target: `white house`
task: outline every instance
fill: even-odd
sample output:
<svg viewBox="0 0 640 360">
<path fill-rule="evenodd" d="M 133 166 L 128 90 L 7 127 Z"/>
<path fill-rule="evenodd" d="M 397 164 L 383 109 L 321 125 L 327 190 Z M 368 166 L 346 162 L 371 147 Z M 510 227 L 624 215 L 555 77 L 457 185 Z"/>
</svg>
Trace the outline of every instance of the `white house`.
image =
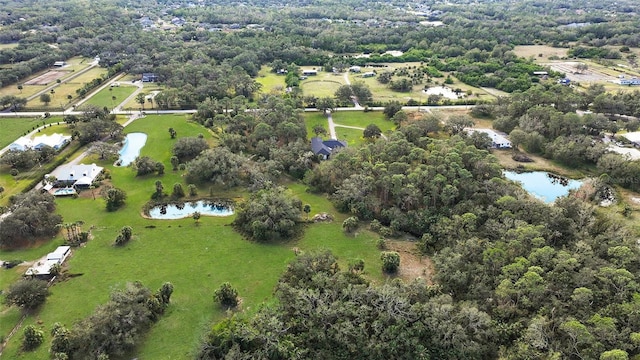
<svg viewBox="0 0 640 360">
<path fill-rule="evenodd" d="M 351 66 L 349 69 L 350 72 L 359 73 L 361 72 L 361 67 L 359 66 Z"/>
<path fill-rule="evenodd" d="M 57 186 L 64 186 L 89 187 L 98 176 L 105 168 L 98 166 L 95 163 L 90 165 L 81 164 L 77 165 L 64 165 L 59 167 L 50 174 L 44 176 L 46 177 L 51 175 L 55 177 Z"/>
<path fill-rule="evenodd" d="M 49 146 L 56 150 L 59 150 L 68 144 L 72 137 L 56 133 L 51 135 L 42 135 L 34 137 L 35 138 L 22 137 L 18 139 L 13 143 L 9 147 L 10 150 L 19 151 L 24 151 L 28 149 L 32 149 L 39 150 L 45 146 Z"/>
<path fill-rule="evenodd" d="M 24 151 L 31 148 L 32 140 L 26 137 L 20 137 L 9 146 L 9 150 L 16 151 Z"/>
<path fill-rule="evenodd" d="M 33 266 L 27 269 L 25 273 L 26 276 L 33 276 L 43 278 L 49 278 L 51 275 L 51 270 L 53 266 L 57 265 L 61 265 L 68 257 L 71 253 L 71 246 L 59 246 L 54 252 L 50 253 L 45 257 L 36 262 Z"/>
<path fill-rule="evenodd" d="M 504 136 L 490 129 L 486 129 L 466 128 L 465 131 L 470 134 L 474 132 L 481 132 L 487 134 L 491 138 L 492 142 L 492 147 L 498 149 L 508 149 L 512 148 L 511 142 Z"/>
</svg>

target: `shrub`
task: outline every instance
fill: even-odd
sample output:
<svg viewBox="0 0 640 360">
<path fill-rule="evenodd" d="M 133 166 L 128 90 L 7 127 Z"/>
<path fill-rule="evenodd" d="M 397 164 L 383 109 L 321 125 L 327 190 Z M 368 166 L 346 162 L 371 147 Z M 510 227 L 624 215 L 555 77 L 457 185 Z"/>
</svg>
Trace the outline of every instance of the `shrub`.
<svg viewBox="0 0 640 360">
<path fill-rule="evenodd" d="M 220 288 L 215 291 L 214 295 L 214 299 L 222 305 L 223 307 L 232 308 L 236 307 L 238 304 L 238 293 L 236 289 L 232 287 L 230 283 L 226 282 L 220 286 Z"/>
<path fill-rule="evenodd" d="M 342 227 L 344 231 L 350 233 L 356 230 L 358 226 L 358 218 L 354 216 L 348 218 L 343 221 Z"/>
<path fill-rule="evenodd" d="M 393 252 L 385 251 L 387 252 L 382 252 L 381 257 L 382 263 L 382 270 L 386 273 L 396 273 L 400 265 L 400 257 L 397 252 Z"/>
<path fill-rule="evenodd" d="M 23 349 L 27 351 L 32 350 L 36 348 L 43 343 L 44 339 L 44 333 L 33 325 L 29 325 L 25 327 L 24 336 L 22 344 Z"/>
</svg>

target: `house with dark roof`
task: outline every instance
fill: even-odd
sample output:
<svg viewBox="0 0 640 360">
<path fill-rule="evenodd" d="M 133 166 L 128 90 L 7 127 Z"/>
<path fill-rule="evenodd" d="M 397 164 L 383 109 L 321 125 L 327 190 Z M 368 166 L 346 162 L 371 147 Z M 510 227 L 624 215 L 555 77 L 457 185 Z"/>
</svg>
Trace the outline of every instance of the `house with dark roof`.
<svg viewBox="0 0 640 360">
<path fill-rule="evenodd" d="M 344 141 L 333 139 L 323 141 L 320 137 L 315 137 L 311 139 L 311 145 L 313 153 L 323 159 L 329 159 L 330 156 L 335 149 L 346 147 L 347 143 Z"/>
<path fill-rule="evenodd" d="M 141 78 L 142 82 L 154 82 L 158 81 L 158 76 L 154 73 L 143 73 Z"/>
</svg>

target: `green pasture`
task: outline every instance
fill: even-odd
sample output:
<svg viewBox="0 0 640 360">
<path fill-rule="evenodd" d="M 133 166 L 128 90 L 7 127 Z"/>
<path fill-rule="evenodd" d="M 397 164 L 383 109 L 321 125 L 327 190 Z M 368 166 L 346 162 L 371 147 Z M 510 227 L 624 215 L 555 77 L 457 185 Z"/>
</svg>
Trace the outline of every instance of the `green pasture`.
<svg viewBox="0 0 640 360">
<path fill-rule="evenodd" d="M 336 127 L 336 135 L 338 139 L 346 141 L 349 147 L 359 146 L 365 143 L 367 141 L 363 137 L 363 130 L 353 129 L 350 128 Z"/>
<path fill-rule="evenodd" d="M 122 86 L 107 87 L 94 94 L 83 104 L 94 105 L 103 108 L 101 107 L 113 108 L 118 105 L 123 101 L 137 89 L 137 87 L 128 85 L 127 86 L 121 85 Z M 112 98 L 115 97 L 115 100 Z"/>
<path fill-rule="evenodd" d="M 386 119 L 384 115 L 381 111 L 370 111 L 366 112 L 362 111 L 339 111 L 332 113 L 332 115 L 335 125 L 341 125 L 352 126 L 364 128 L 371 124 L 375 124 L 381 129 L 383 133 L 395 129 L 395 124 L 391 121 Z"/>
<path fill-rule="evenodd" d="M 262 85 L 261 92 L 267 94 L 281 94 L 286 85 L 284 81 L 285 77 L 281 75 L 271 72 L 269 67 L 263 66 L 259 72 L 258 76 L 256 81 Z"/>
<path fill-rule="evenodd" d="M 113 212 L 106 212 L 104 200 L 83 194 L 78 198 L 62 198 L 57 200 L 58 210 L 65 222 L 84 221 L 83 230 L 91 230 L 92 237 L 85 247 L 76 249 L 66 265 L 67 273 L 75 276 L 54 285 L 46 303 L 38 313 L 28 317 L 23 325 L 36 324 L 45 331 L 45 344 L 33 352 L 23 354 L 19 350 L 20 334 L 12 339 L 5 350 L 6 357 L 13 359 L 48 359 L 49 331 L 53 323 L 60 322 L 68 326 L 91 313 L 95 307 L 107 301 L 110 292 L 130 281 L 138 280 L 155 290 L 165 281 L 171 281 L 175 287 L 171 305 L 160 321 L 153 326 L 136 353 L 129 356 L 145 359 L 192 359 L 203 336 L 214 322 L 228 315 L 213 302 L 213 293 L 222 282 L 228 281 L 237 288 L 242 299 L 241 310 L 252 313 L 263 303 L 272 301 L 273 290 L 278 278 L 295 255 L 293 247 L 303 250 L 330 249 L 340 260 L 340 265 L 345 269 L 349 259 L 357 257 L 365 260 L 367 276 L 374 282 L 385 281 L 380 269 L 379 251 L 375 246 L 377 236 L 363 228 L 350 237 L 344 234 L 340 226 L 346 215 L 338 214 L 325 196 L 308 193 L 305 185 L 295 182 L 284 183 L 292 192 L 312 208 L 311 215 L 321 212 L 329 212 L 337 218 L 331 223 L 303 225 L 303 233 L 299 239 L 271 244 L 262 244 L 246 240 L 230 226 L 234 217 L 202 217 L 198 226 L 191 218 L 176 220 L 153 220 L 142 217 L 143 206 L 148 202 L 158 180 L 162 181 L 166 192 L 170 193 L 174 183 L 187 184 L 181 171 L 173 172 L 169 161 L 174 140 L 170 139 L 168 128 L 173 126 L 179 137 L 203 135 L 213 144 L 214 140 L 209 131 L 182 115 L 160 116 L 149 115 L 128 125 L 124 132 L 144 132 L 149 136 L 141 153 L 165 164 L 165 174 L 136 177 L 133 169 L 112 166 L 112 161 L 100 162 L 111 172 L 113 185 L 125 190 L 128 196 L 125 207 Z M 10 252 L 0 251 L 0 258 L 38 259 L 63 241 L 60 236 L 33 248 Z M 199 188 L 199 195 L 226 198 L 238 198 L 247 195 L 243 189 L 226 189 L 204 185 Z M 112 245 L 119 230 L 126 225 L 133 227 L 133 240 L 125 247 L 117 248 Z M 16 319 L 16 310 L 2 307 L 0 311 L 1 335 L 5 335 Z M 3 289 L 25 269 L 0 282 Z M 97 161 L 96 157 L 90 157 L 87 162 Z"/>
<path fill-rule="evenodd" d="M 302 81 L 300 86 L 302 89 L 305 96 L 314 96 L 319 98 L 330 97 L 334 97 L 335 93 L 339 87 L 345 84 L 342 76 L 338 77 L 333 77 L 333 75 L 329 75 L 323 76 L 322 73 L 317 76 L 311 76 L 307 79 Z"/>
<path fill-rule="evenodd" d="M 17 118 L 3 117 L 0 120 L 0 143 L 0 149 L 12 143 L 17 139 L 41 125 L 61 121 L 61 117 L 52 117 L 45 119 L 38 117 L 31 117 L 27 118 L 21 117 Z"/>
<path fill-rule="evenodd" d="M 323 126 L 326 131 L 328 135 L 329 133 L 328 123 L 326 115 L 320 112 L 304 112 L 305 123 L 307 130 L 307 136 L 310 138 L 315 136 L 314 131 L 313 133 L 313 128 L 318 125 Z"/>
</svg>

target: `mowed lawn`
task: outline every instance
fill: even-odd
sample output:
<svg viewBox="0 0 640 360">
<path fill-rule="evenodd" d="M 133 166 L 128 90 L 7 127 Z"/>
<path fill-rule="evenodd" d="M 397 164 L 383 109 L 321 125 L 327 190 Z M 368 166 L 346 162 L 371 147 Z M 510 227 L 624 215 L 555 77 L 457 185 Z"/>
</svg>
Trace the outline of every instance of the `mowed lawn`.
<svg viewBox="0 0 640 360">
<path fill-rule="evenodd" d="M 97 106 L 101 108 L 103 107 L 112 108 L 116 106 L 126 99 L 130 95 L 138 88 L 130 85 L 126 86 L 122 85 L 121 86 L 107 87 L 101 90 L 97 93 L 92 96 L 82 105 L 93 105 Z"/>
<path fill-rule="evenodd" d="M 332 114 L 335 125 L 341 125 L 352 126 L 364 128 L 371 124 L 375 124 L 381 129 L 383 133 L 395 128 L 395 124 L 391 121 L 386 119 L 384 115 L 381 111 L 370 111 L 366 112 L 362 111 L 339 111 Z"/>
<path fill-rule="evenodd" d="M 308 193 L 305 185 L 295 182 L 284 183 L 291 192 L 312 208 L 311 215 L 327 211 L 337 217 L 333 223 L 307 224 L 300 239 L 272 244 L 261 244 L 244 239 L 230 225 L 234 217 L 202 217 L 198 226 L 190 218 L 178 220 L 152 220 L 141 217 L 142 210 L 154 191 L 156 181 L 161 180 L 169 194 L 175 182 L 187 185 L 182 171 L 173 172 L 169 161 L 174 140 L 170 139 L 168 128 L 173 127 L 180 137 L 202 134 L 214 145 L 214 140 L 208 130 L 195 123 L 189 122 L 184 115 L 160 116 L 151 115 L 130 124 L 124 132 L 144 132 L 149 136 L 141 153 L 165 164 L 166 174 L 136 177 L 133 169 L 113 167 L 111 160 L 99 163 L 111 172 L 113 185 L 126 190 L 128 197 L 125 206 L 115 212 L 107 213 L 103 199 L 88 197 L 57 199 L 58 209 L 65 222 L 84 221 L 83 229 L 91 230 L 92 238 L 85 247 L 76 249 L 67 264 L 67 272 L 76 276 L 52 286 L 51 295 L 39 313 L 29 317 L 23 325 L 36 324 L 45 331 L 45 343 L 33 353 L 19 353 L 20 333 L 10 341 L 4 355 L 11 359 L 48 359 L 49 332 L 53 323 L 60 322 L 68 326 L 91 313 L 95 307 L 107 301 L 110 292 L 130 281 L 140 281 L 155 290 L 165 281 L 171 281 L 175 288 L 171 305 L 166 313 L 145 338 L 137 352 L 125 358 L 138 357 L 142 359 L 190 359 L 213 322 L 228 316 L 213 302 L 213 294 L 222 282 L 228 281 L 237 288 L 242 299 L 241 311 L 254 312 L 262 303 L 272 301 L 273 290 L 280 275 L 295 255 L 292 248 L 297 247 L 304 251 L 330 249 L 339 257 L 341 267 L 346 268 L 349 258 L 365 259 L 365 271 L 372 281 L 381 283 L 385 279 L 380 270 L 379 250 L 374 246 L 378 236 L 362 228 L 352 236 L 345 235 L 340 227 L 346 214 L 338 214 L 325 196 Z M 0 258 L 17 258 L 33 260 L 45 254 L 63 241 L 58 237 L 38 248 L 11 252 L 0 252 Z M 199 188 L 199 194 L 231 199 L 246 194 L 244 189 L 221 189 L 204 185 Z M 126 225 L 133 227 L 133 240 L 125 247 L 117 248 L 112 245 L 119 230 Z M 10 327 L 3 325 L 16 319 L 15 311 L 4 308 L 0 312 L 1 332 Z M 85 164 L 98 160 L 90 157 Z M 4 279 L 2 285 L 5 290 L 8 284 Z"/>
<path fill-rule="evenodd" d="M 45 119 L 40 117 L 18 118 L 2 117 L 0 120 L 0 149 L 14 142 L 18 138 L 38 127 L 42 125 L 61 121 L 61 117 L 52 117 Z"/>
</svg>

